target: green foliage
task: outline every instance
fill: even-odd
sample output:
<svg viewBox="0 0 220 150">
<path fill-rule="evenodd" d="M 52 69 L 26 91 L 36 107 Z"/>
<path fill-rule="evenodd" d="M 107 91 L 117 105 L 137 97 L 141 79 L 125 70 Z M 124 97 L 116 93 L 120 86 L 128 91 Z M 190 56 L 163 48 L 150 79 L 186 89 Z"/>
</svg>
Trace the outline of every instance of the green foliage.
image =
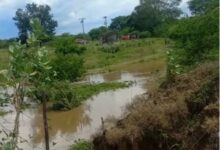
<svg viewBox="0 0 220 150">
<path fill-rule="evenodd" d="M 64 34 L 60 36 L 55 39 L 54 46 L 56 47 L 55 52 L 58 54 L 64 54 L 62 55 L 72 54 L 74 53 L 79 55 L 83 53 L 86 49 L 83 47 L 81 47 L 77 46 L 75 42 L 74 43 L 74 39 L 73 36 L 72 36 L 68 34 Z"/>
<path fill-rule="evenodd" d="M 107 44 L 103 45 L 100 49 L 102 51 L 108 53 L 116 53 L 121 50 L 120 49 L 119 45 L 113 44 Z"/>
<path fill-rule="evenodd" d="M 119 32 L 121 36 L 122 35 L 128 34 L 133 31 L 132 30 L 130 27 L 126 27 L 124 28 Z"/>
<path fill-rule="evenodd" d="M 173 0 L 169 1 L 165 0 L 144 0 L 144 3 L 141 5 L 136 7 L 129 20 L 130 27 L 136 30 L 141 31 L 149 31 L 150 33 L 154 33 L 154 29 L 158 26 L 164 23 L 174 20 L 179 16 L 181 12 L 180 11 L 177 7 L 180 1 L 178 0 Z"/>
<path fill-rule="evenodd" d="M 70 150 L 92 150 L 92 144 L 91 143 L 84 140 L 79 140 L 68 149 Z"/>
<path fill-rule="evenodd" d="M 167 53 L 167 81 L 169 81 L 169 82 L 173 80 L 176 75 L 180 74 L 183 68 L 179 65 L 179 59 L 180 59 L 178 54 L 175 53 L 174 50 L 168 50 Z"/>
<path fill-rule="evenodd" d="M 142 38 L 147 38 L 151 37 L 151 33 L 148 31 L 143 31 L 145 32 L 140 32 L 139 37 Z"/>
<path fill-rule="evenodd" d="M 86 34 L 80 33 L 76 35 L 73 36 L 76 38 L 87 40 L 91 40 L 91 36 L 90 38 L 89 34 Z"/>
<path fill-rule="evenodd" d="M 51 65 L 53 69 L 54 72 L 56 72 L 56 76 L 55 78 L 59 80 L 69 80 L 73 81 L 77 79 L 77 77 L 79 77 L 84 73 L 83 62 L 84 64 L 83 58 L 77 55 L 69 54 L 67 55 L 57 54 L 56 58 L 53 61 L 52 59 Z"/>
<path fill-rule="evenodd" d="M 7 48 L 9 48 L 9 45 L 16 41 L 16 39 L 14 38 L 10 38 L 12 39 L 6 39 L 8 40 L 4 39 L 6 40 L 0 40 L 0 49 Z"/>
<path fill-rule="evenodd" d="M 92 40 L 99 40 L 103 34 L 107 32 L 108 30 L 109 29 L 103 26 L 102 26 L 98 28 L 95 28 L 89 31 L 89 33 L 88 33 Z"/>
<path fill-rule="evenodd" d="M 11 144 L 12 143 L 8 142 L 3 144 L 2 142 L 2 145 L 0 147 L 1 150 L 14 150 L 14 149 Z"/>
<path fill-rule="evenodd" d="M 189 8 L 193 14 L 204 14 L 204 13 L 213 9 L 214 9 L 219 6 L 219 0 L 191 0 L 187 3 L 189 3 Z"/>
<path fill-rule="evenodd" d="M 35 37 L 38 41 L 39 43 L 40 41 L 40 45 L 42 41 L 45 41 L 49 38 L 41 24 L 38 18 L 33 18 L 35 19 L 31 19 L 30 22 L 31 27 Z"/>
<path fill-rule="evenodd" d="M 19 123 L 19 115 L 24 104 L 24 98 L 27 94 L 28 89 L 27 85 L 32 86 L 33 89 L 37 89 L 48 82 L 49 79 L 47 75 L 49 68 L 46 55 L 46 50 L 42 48 L 36 47 L 40 41 L 39 39 L 38 41 L 32 32 L 29 36 L 28 41 L 29 48 L 26 46 L 19 43 L 15 43 L 9 47 L 10 62 L 9 67 L 7 70 L 1 72 L 7 80 L 7 86 L 13 87 L 13 94 L 5 97 L 10 100 L 14 106 L 16 111 L 16 116 L 14 128 L 12 134 L 6 134 L 7 140 L 8 142 L 4 145 L 4 149 L 17 149 L 19 131 L 16 127 Z M 35 33 L 40 36 L 42 31 L 39 27 L 37 23 L 38 20 L 34 20 L 32 28 Z M 0 103 L 4 102 L 4 97 L 1 96 Z"/>
<path fill-rule="evenodd" d="M 169 31 L 169 37 L 177 41 L 177 45 L 179 55 L 181 55 L 181 59 L 180 61 L 181 65 L 190 65 L 198 61 L 200 61 L 206 59 L 207 54 L 211 53 L 212 50 L 218 49 L 219 35 L 218 36 L 219 31 L 219 27 L 218 22 L 219 11 L 218 8 L 217 8 L 204 15 L 196 16 L 180 20 L 179 22 L 171 27 Z"/>
<path fill-rule="evenodd" d="M 119 16 L 117 17 L 112 19 L 112 21 L 109 28 L 113 30 L 121 30 L 126 28 L 129 27 L 128 21 L 130 16 Z"/>
<path fill-rule="evenodd" d="M 62 81 L 58 81 L 60 82 L 55 82 L 55 83 L 51 85 L 49 94 L 53 104 L 52 108 L 55 110 L 69 110 L 80 105 L 81 103 L 93 95 L 97 94 L 103 91 L 112 90 L 120 88 L 128 87 L 128 85 L 127 83 L 115 82 L 106 83 L 94 84 L 78 84 L 72 85 L 68 82 Z"/>
<path fill-rule="evenodd" d="M 52 109 L 57 110 L 69 110 L 73 107 L 75 106 L 75 107 L 80 105 L 80 101 L 77 100 L 74 92 L 69 82 L 65 81 L 61 81 L 59 82 L 55 82 L 51 85 L 49 94 L 50 98 L 53 102 Z"/>
<path fill-rule="evenodd" d="M 163 35 L 167 28 L 167 24 L 169 24 L 174 21 L 180 16 L 181 12 L 179 8 L 177 7 L 180 1 L 181 0 L 168 0 L 170 1 L 164 0 L 144 0 L 144 3 L 136 7 L 132 14 L 128 16 L 119 16 L 115 18 L 112 19 L 112 22 L 109 29 L 118 30 L 120 34 L 127 34 L 133 31 L 139 31 L 141 32 L 148 31 L 153 35 L 158 36 Z"/>
<path fill-rule="evenodd" d="M 22 43 L 26 43 L 26 41 L 28 37 L 28 32 L 32 32 L 32 29 L 30 20 L 34 18 L 38 18 L 42 27 L 45 31 L 45 32 L 48 36 L 49 37 L 53 36 L 55 33 L 55 28 L 57 27 L 57 23 L 54 19 L 53 21 L 53 16 L 54 15 L 50 14 L 51 8 L 47 5 L 39 5 L 32 3 L 33 4 L 28 4 L 26 5 L 26 9 L 18 9 L 14 18 L 13 18 L 15 21 L 15 23 L 19 31 L 19 39 L 20 39 Z"/>
</svg>

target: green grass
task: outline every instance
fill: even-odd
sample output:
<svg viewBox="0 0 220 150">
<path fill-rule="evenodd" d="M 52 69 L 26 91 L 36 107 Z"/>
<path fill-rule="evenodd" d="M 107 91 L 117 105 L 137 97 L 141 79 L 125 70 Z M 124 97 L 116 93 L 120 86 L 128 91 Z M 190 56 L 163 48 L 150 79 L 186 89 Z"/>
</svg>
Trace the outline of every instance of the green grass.
<svg viewBox="0 0 220 150">
<path fill-rule="evenodd" d="M 9 64 L 9 54 L 7 49 L 0 49 L 0 71 L 8 68 Z M 5 83 L 6 80 L 3 75 L 0 74 L 0 83 Z"/>
<path fill-rule="evenodd" d="M 85 68 L 88 70 L 100 68 L 104 68 L 107 66 L 111 65 L 115 65 L 127 63 L 132 63 L 136 62 L 145 61 L 152 57 L 164 57 L 166 48 L 165 49 L 164 39 L 160 38 L 149 38 L 145 39 L 142 39 L 126 41 L 120 41 L 113 44 L 118 46 L 120 50 L 117 52 L 113 54 L 107 53 L 100 50 L 102 46 L 102 45 L 97 42 L 98 41 L 93 41 L 86 45 L 87 50 L 85 52 L 82 56 L 84 58 L 85 62 Z M 0 71 L 1 69 L 5 69 L 8 67 L 9 57 L 8 50 L 6 49 L 0 49 Z M 46 46 L 46 47 L 49 51 L 49 59 L 51 59 L 55 57 L 54 50 L 55 48 L 50 46 Z"/>
<path fill-rule="evenodd" d="M 92 150 L 92 144 L 91 143 L 84 140 L 80 140 L 78 141 L 69 148 L 69 150 Z"/>
<path fill-rule="evenodd" d="M 102 45 L 91 42 L 91 43 L 87 45 L 87 50 L 83 55 L 83 56 L 85 60 L 85 66 L 87 70 L 98 69 L 105 69 L 109 67 L 110 66 L 118 65 L 127 63 L 128 64 L 132 63 L 148 61 L 149 59 L 153 57 L 160 58 L 164 58 L 165 57 L 165 53 L 166 47 L 165 49 L 164 39 L 154 38 L 150 38 L 148 39 L 142 39 L 126 41 L 121 41 L 113 44 L 118 46 L 120 50 L 117 52 L 112 54 L 104 52 L 100 50 L 102 46 Z"/>
<path fill-rule="evenodd" d="M 123 88 L 128 87 L 128 84 L 124 82 L 108 82 L 104 83 L 96 84 L 92 85 L 94 84 L 75 85 L 73 86 L 73 90 L 76 94 L 77 92 L 77 97 L 82 100 L 84 100 L 92 96 L 104 91 L 113 90 L 120 88 Z"/>
<path fill-rule="evenodd" d="M 8 67 L 9 59 L 9 54 L 7 49 L 0 49 L 0 70 L 5 69 L 9 68 Z"/>
<path fill-rule="evenodd" d="M 68 82 L 59 82 L 53 85 L 50 91 L 50 97 L 52 104 L 52 109 L 55 110 L 69 110 L 80 105 L 81 105 L 82 102 L 86 100 L 92 96 L 104 91 L 113 90 L 120 88 L 124 88 L 129 86 L 129 83 L 123 82 L 109 82 L 97 84 L 77 84 L 69 85 Z"/>
<path fill-rule="evenodd" d="M 119 49 L 119 51 L 113 54 L 101 51 L 102 45 L 97 42 L 98 41 L 93 41 L 86 45 L 87 50 L 82 54 L 83 60 L 84 58 L 85 64 L 84 65 L 87 73 L 102 72 L 107 72 L 113 70 L 117 71 L 122 65 L 146 62 L 157 59 L 164 59 L 166 56 L 166 49 L 167 49 L 165 45 L 164 39 L 160 38 L 148 38 L 146 39 L 141 39 L 126 41 L 121 41 L 114 43 Z M 6 49 L 0 49 L 0 70 L 8 68 L 9 58 L 8 50 Z M 49 51 L 49 58 L 50 60 L 54 58 L 55 56 L 54 50 L 55 48 L 51 46 L 46 46 L 46 47 Z M 0 75 L 0 83 L 4 82 L 4 80 Z"/>
</svg>

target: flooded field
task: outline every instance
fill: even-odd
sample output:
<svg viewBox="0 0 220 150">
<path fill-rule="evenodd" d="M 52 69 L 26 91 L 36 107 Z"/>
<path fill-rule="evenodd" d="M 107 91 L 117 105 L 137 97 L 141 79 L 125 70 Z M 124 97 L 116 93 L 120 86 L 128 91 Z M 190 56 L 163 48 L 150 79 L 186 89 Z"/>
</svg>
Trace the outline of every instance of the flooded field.
<svg viewBox="0 0 220 150">
<path fill-rule="evenodd" d="M 148 81 L 151 77 L 150 73 L 160 70 L 164 69 L 164 63 L 160 62 L 156 63 L 155 62 L 153 67 L 151 63 L 134 64 L 126 67 L 125 66 L 123 70 L 110 73 L 102 74 L 97 74 L 89 75 L 85 77 L 84 82 L 97 83 L 107 82 L 112 81 L 132 81 L 133 83 L 131 87 L 116 90 L 112 90 L 105 92 L 99 94 L 91 97 L 80 106 L 76 108 L 69 111 L 48 111 L 49 130 L 51 149 L 57 150 L 61 149 L 63 150 L 68 149 L 69 146 L 75 142 L 73 141 L 81 138 L 86 139 L 90 139 L 92 135 L 99 131 L 102 123 L 101 118 L 105 119 L 110 118 L 120 118 L 124 114 L 126 106 L 137 96 L 142 94 L 147 93 L 148 87 Z M 35 108 L 27 109 L 21 113 L 20 120 L 19 147 L 25 149 L 35 149 L 37 150 L 44 149 L 44 137 L 42 119 L 42 111 L 40 106 Z M 8 130 L 13 130 L 13 122 L 16 114 L 12 112 L 0 118 L 0 123 L 4 124 Z"/>
</svg>

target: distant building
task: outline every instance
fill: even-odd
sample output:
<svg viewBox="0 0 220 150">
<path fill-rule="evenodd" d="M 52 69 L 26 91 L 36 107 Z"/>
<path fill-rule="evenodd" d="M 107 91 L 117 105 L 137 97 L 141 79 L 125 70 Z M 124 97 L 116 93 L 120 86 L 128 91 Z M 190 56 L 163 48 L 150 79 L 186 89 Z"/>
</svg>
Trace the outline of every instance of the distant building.
<svg viewBox="0 0 220 150">
<path fill-rule="evenodd" d="M 129 34 L 123 35 L 121 36 L 121 40 L 128 40 L 137 39 L 138 38 L 138 34 L 136 33 L 131 33 Z"/>
<path fill-rule="evenodd" d="M 123 35 L 121 36 L 121 40 L 130 40 L 130 35 L 129 34 L 127 35 Z"/>
</svg>

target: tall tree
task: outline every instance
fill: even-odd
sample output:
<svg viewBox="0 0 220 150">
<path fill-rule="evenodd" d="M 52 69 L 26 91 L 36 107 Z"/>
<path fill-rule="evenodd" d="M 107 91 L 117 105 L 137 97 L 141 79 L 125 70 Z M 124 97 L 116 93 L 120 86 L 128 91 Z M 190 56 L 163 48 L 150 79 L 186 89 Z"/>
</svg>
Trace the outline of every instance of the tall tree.
<svg viewBox="0 0 220 150">
<path fill-rule="evenodd" d="M 135 29 L 141 31 L 148 31 L 152 33 L 154 32 L 154 28 L 163 23 L 177 18 L 181 13 L 181 12 L 178 8 L 179 2 L 182 0 L 144 0 L 144 2 L 140 5 L 136 7 L 129 20 L 129 24 Z"/>
<path fill-rule="evenodd" d="M 122 30 L 123 29 L 129 26 L 128 24 L 128 20 L 130 16 L 119 16 L 117 17 L 112 19 L 112 23 L 110 25 L 110 29 Z"/>
<path fill-rule="evenodd" d="M 37 18 L 40 22 L 45 32 L 48 36 L 48 38 L 54 35 L 55 33 L 55 28 L 58 26 L 57 21 L 53 20 L 53 15 L 50 13 L 51 9 L 48 5 L 38 5 L 34 3 L 30 4 L 27 4 L 25 9 L 18 9 L 14 18 L 13 18 L 15 21 L 15 23 L 19 31 L 19 39 L 20 39 L 22 43 L 26 43 L 27 38 L 28 36 L 28 32 L 32 32 L 32 28 L 30 24 L 30 20 L 33 18 Z M 46 39 L 41 39 L 44 40 Z"/>
<path fill-rule="evenodd" d="M 190 0 L 189 3 L 189 9 L 191 10 L 192 14 L 202 14 L 208 11 L 209 10 L 213 9 L 219 6 L 219 0 Z"/>
<path fill-rule="evenodd" d="M 102 26 L 98 28 L 95 28 L 89 31 L 89 35 L 92 39 L 93 40 L 99 40 L 102 35 L 108 31 L 108 28 L 107 28 L 103 26 Z"/>
</svg>

